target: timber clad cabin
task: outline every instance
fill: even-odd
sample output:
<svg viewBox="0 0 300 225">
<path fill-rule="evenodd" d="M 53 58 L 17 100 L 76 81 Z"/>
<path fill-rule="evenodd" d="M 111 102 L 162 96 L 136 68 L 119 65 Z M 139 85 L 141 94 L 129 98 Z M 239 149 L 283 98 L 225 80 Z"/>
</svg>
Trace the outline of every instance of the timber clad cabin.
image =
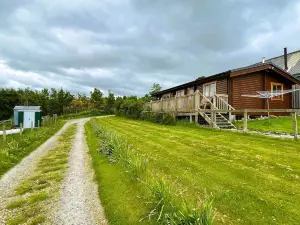
<svg viewBox="0 0 300 225">
<path fill-rule="evenodd" d="M 283 58 L 285 59 L 284 66 L 287 68 L 283 69 L 281 65 L 277 65 L 271 60 L 265 61 L 248 66 L 223 72 L 218 74 L 206 77 L 202 77 L 190 82 L 152 94 L 154 98 L 163 102 L 161 106 L 156 105 L 156 101 L 152 101 L 150 105 L 152 111 L 171 111 L 176 106 L 176 111 L 187 112 L 197 107 L 205 109 L 209 108 L 229 110 L 256 109 L 267 109 L 267 99 L 247 97 L 241 96 L 246 94 L 255 95 L 259 91 L 272 91 L 277 92 L 298 87 L 295 85 L 300 85 L 300 81 L 290 73 L 287 67 L 287 53 Z M 270 99 L 269 104 L 270 109 L 293 109 L 294 92 L 276 97 Z M 250 115 L 255 116 L 265 115 L 259 111 L 258 113 L 249 113 Z M 199 93 L 200 97 L 195 102 L 195 93 Z M 230 120 L 236 116 L 240 116 L 238 112 L 234 116 L 228 115 Z M 167 99 L 176 99 L 175 103 L 168 102 Z M 209 116 L 200 114 L 208 122 Z M 300 56 L 299 58 L 299 71 L 296 69 L 294 70 L 300 73 Z M 277 115 L 281 115 L 285 113 L 271 113 Z M 199 105 L 195 106 L 195 103 L 199 101 Z M 282 62 L 280 61 L 277 56 L 277 62 Z M 294 61 L 293 65 L 298 65 Z M 295 60 L 295 57 L 289 57 Z M 223 117 L 227 115 L 219 115 Z"/>
</svg>

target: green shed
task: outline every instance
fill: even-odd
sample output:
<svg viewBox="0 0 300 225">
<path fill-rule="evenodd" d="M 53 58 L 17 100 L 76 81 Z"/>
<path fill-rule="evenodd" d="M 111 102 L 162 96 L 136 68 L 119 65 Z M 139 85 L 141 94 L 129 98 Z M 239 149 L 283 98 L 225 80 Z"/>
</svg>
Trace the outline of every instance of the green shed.
<svg viewBox="0 0 300 225">
<path fill-rule="evenodd" d="M 39 120 L 41 125 L 41 113 L 40 106 L 15 106 L 14 109 L 14 124 L 18 127 L 20 127 L 21 122 L 23 124 L 23 128 L 31 128 L 31 124 L 33 124 L 33 127 L 38 127 L 38 122 Z"/>
</svg>

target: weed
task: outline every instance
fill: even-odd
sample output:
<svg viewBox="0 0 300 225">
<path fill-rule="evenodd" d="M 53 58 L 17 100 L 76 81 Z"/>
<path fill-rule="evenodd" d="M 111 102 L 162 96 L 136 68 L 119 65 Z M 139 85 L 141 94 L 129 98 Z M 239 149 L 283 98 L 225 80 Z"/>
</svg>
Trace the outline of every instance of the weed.
<svg viewBox="0 0 300 225">
<path fill-rule="evenodd" d="M 28 224 L 31 225 L 37 225 L 42 223 L 46 221 L 46 217 L 44 216 L 38 216 L 36 217 L 29 222 Z"/>
<path fill-rule="evenodd" d="M 8 204 L 6 208 L 9 209 L 13 209 L 21 207 L 25 204 L 26 204 L 27 201 L 23 199 L 19 199 L 21 200 L 16 200 Z"/>
<path fill-rule="evenodd" d="M 12 218 L 8 219 L 7 225 L 18 225 L 26 222 L 27 220 L 27 218 L 23 215 L 19 216 L 15 216 Z"/>
<path fill-rule="evenodd" d="M 39 192 L 41 193 L 37 193 L 32 195 L 28 198 L 28 203 L 31 204 L 41 201 L 45 200 L 45 199 L 49 198 L 49 195 L 48 194 L 44 192 Z"/>
</svg>

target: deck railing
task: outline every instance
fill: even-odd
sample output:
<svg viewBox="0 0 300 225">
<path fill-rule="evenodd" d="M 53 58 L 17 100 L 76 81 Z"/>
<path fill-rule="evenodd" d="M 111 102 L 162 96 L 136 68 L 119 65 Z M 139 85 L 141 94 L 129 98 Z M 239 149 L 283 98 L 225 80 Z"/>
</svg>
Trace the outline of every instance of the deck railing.
<svg viewBox="0 0 300 225">
<path fill-rule="evenodd" d="M 229 104 L 228 103 L 228 95 L 224 94 L 214 94 L 214 99 L 215 105 L 218 109 L 223 110 L 234 110 L 234 108 Z"/>
<path fill-rule="evenodd" d="M 194 93 L 189 95 L 172 97 L 170 98 L 153 101 L 150 102 L 145 104 L 145 108 L 150 108 L 151 111 L 158 112 L 175 112 L 173 111 L 182 112 L 189 112 L 197 110 L 200 108 L 204 108 L 205 103 L 211 107 L 215 109 L 230 110 L 235 110 L 232 106 L 228 104 L 228 95 L 215 95 L 214 98 L 213 102 L 198 91 Z"/>
</svg>

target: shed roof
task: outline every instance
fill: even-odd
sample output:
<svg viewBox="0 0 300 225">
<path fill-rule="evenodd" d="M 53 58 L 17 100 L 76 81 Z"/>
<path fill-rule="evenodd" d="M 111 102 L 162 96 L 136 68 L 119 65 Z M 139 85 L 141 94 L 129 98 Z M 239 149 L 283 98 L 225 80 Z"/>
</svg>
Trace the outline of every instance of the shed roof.
<svg viewBox="0 0 300 225">
<path fill-rule="evenodd" d="M 33 110 L 40 111 L 40 106 L 16 106 L 15 105 L 14 110 L 20 110 L 18 111 L 23 110 Z"/>
</svg>

